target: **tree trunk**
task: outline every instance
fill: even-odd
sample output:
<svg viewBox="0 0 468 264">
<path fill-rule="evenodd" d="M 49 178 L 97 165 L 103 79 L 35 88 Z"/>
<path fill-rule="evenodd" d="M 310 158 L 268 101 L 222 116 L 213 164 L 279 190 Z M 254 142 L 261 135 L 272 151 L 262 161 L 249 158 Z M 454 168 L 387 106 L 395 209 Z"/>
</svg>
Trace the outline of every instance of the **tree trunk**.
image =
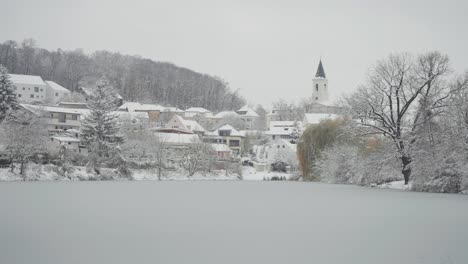
<svg viewBox="0 0 468 264">
<path fill-rule="evenodd" d="M 402 173 L 404 177 L 405 184 L 406 186 L 409 182 L 410 177 L 411 173 L 411 168 L 410 166 L 412 158 L 408 155 L 403 155 L 401 158 L 402 163 L 403 167 L 402 169 Z"/>
<path fill-rule="evenodd" d="M 25 164 L 24 160 L 21 160 L 20 165 L 20 175 L 22 175 L 24 177 L 25 176 L 24 171 L 24 162 Z"/>
</svg>

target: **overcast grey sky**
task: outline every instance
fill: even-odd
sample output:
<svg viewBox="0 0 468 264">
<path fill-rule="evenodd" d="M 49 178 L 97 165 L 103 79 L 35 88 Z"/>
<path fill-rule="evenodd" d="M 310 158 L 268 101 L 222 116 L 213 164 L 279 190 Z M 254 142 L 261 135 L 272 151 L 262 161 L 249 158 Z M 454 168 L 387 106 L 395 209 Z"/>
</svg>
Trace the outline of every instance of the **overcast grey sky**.
<svg viewBox="0 0 468 264">
<path fill-rule="evenodd" d="M 462 72 L 468 69 L 468 1 L 427 0 L 423 1 L 340 1 L 286 0 L 282 1 L 268 0 L 232 1 L 210 0 L 185 1 L 175 0 L 170 1 L 62 0 L 23 1 L 19 0 L 0 0 L 2 12 L 0 19 L 0 42 L 10 39 L 20 41 L 25 38 L 35 38 L 39 46 L 50 49 L 69 49 L 82 48 L 88 53 L 102 49 L 129 54 L 139 55 L 160 61 L 167 61 L 201 72 L 219 76 L 227 80 L 233 89 L 238 89 L 252 103 L 269 104 L 279 98 L 294 100 L 310 96 L 312 91 L 312 81 L 321 55 L 333 96 L 355 89 L 357 85 L 363 82 L 367 69 L 377 60 L 393 52 L 407 51 L 416 53 L 436 49 L 448 54 L 456 71 Z"/>
</svg>

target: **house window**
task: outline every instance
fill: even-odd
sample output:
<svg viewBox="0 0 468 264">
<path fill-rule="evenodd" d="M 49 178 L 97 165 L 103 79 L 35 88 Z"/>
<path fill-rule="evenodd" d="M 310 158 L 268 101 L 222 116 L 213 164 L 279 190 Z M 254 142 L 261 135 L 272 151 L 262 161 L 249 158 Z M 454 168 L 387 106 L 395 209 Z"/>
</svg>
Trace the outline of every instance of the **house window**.
<svg viewBox="0 0 468 264">
<path fill-rule="evenodd" d="M 315 100 L 318 100 L 320 98 L 316 97 L 315 96 Z"/>
<path fill-rule="evenodd" d="M 25 87 L 23 87 L 23 90 L 25 90 Z"/>
<path fill-rule="evenodd" d="M 39 88 L 38 87 L 34 87 L 34 91 L 37 92 L 39 92 Z"/>
<path fill-rule="evenodd" d="M 319 89 L 319 85 L 317 83 L 316 85 L 316 91 L 320 90 Z"/>
<path fill-rule="evenodd" d="M 229 130 L 222 130 L 224 131 L 219 131 L 219 135 L 222 136 L 230 136 L 231 131 Z"/>
<path fill-rule="evenodd" d="M 229 142 L 229 146 L 232 147 L 239 147 L 240 145 L 240 141 L 238 140 L 230 140 Z"/>
<path fill-rule="evenodd" d="M 72 120 L 78 120 L 78 115 L 72 115 Z"/>
<path fill-rule="evenodd" d="M 58 97 L 59 95 L 59 93 L 55 93 L 55 96 Z"/>
<path fill-rule="evenodd" d="M 30 98 L 34 98 L 34 95 L 32 94 L 31 93 Z"/>
<path fill-rule="evenodd" d="M 325 87 L 328 85 L 324 84 L 324 88 Z"/>
<path fill-rule="evenodd" d="M 43 89 L 40 89 L 41 92 L 43 92 Z"/>
<path fill-rule="evenodd" d="M 22 95 L 20 94 L 18 94 L 18 97 L 22 97 Z"/>
<path fill-rule="evenodd" d="M 58 120 L 58 122 L 63 123 L 67 122 L 66 121 L 66 115 L 63 113 L 59 113 Z"/>
</svg>

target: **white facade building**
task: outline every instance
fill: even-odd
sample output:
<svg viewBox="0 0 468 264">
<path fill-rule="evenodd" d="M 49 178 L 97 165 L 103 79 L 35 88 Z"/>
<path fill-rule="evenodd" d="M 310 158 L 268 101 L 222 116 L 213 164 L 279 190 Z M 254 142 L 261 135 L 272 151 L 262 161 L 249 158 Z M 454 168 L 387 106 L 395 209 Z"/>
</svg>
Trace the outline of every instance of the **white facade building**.
<svg viewBox="0 0 468 264">
<path fill-rule="evenodd" d="M 69 90 L 56 83 L 52 81 L 44 81 L 47 85 L 46 94 L 46 100 L 47 102 L 55 105 L 62 101 L 65 98 L 69 97 L 71 94 Z"/>
<path fill-rule="evenodd" d="M 19 102 L 25 103 L 42 102 L 40 103 L 56 104 L 60 102 L 64 97 L 67 97 L 71 94 L 70 91 L 56 83 L 51 81 L 44 81 L 40 76 L 26 75 L 10 74 L 10 79 L 13 84 L 13 87 L 16 95 Z"/>
<path fill-rule="evenodd" d="M 24 75 L 10 74 L 10 79 L 13 84 L 13 87 L 18 100 L 18 101 L 27 103 L 38 102 L 44 102 L 47 98 L 47 85 L 40 76 Z"/>
</svg>

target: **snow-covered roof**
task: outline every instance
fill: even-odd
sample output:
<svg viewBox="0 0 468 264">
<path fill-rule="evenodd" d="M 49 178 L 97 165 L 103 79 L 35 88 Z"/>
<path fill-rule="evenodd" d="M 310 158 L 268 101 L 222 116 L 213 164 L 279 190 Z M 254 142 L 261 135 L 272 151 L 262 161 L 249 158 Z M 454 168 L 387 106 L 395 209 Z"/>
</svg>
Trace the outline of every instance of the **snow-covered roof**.
<svg viewBox="0 0 468 264">
<path fill-rule="evenodd" d="M 50 138 L 57 140 L 61 142 L 69 142 L 76 143 L 80 142 L 80 140 L 76 138 L 72 137 L 60 136 L 53 136 Z"/>
<path fill-rule="evenodd" d="M 155 133 L 154 135 L 158 137 L 160 141 L 165 143 L 172 144 L 186 144 L 199 143 L 200 139 L 197 134 L 191 134 L 171 133 Z"/>
<path fill-rule="evenodd" d="M 183 119 L 183 124 L 192 131 L 195 132 L 205 132 L 205 130 L 197 121 L 193 120 L 189 120 Z"/>
<path fill-rule="evenodd" d="M 180 109 L 176 107 L 163 107 L 163 112 L 179 113 L 184 113 L 184 110 Z"/>
<path fill-rule="evenodd" d="M 156 104 L 142 104 L 140 108 L 136 110 L 143 111 L 161 111 L 165 108 L 163 106 Z"/>
<path fill-rule="evenodd" d="M 245 137 L 249 135 L 254 135 L 260 133 L 265 133 L 265 131 L 259 130 L 241 130 L 239 131 L 241 135 Z"/>
<path fill-rule="evenodd" d="M 222 111 L 218 113 L 213 117 L 218 118 L 224 118 L 228 116 L 237 116 L 235 117 L 240 116 L 234 111 Z"/>
<path fill-rule="evenodd" d="M 9 74 L 11 82 L 12 82 L 15 84 L 19 84 L 38 85 L 46 85 L 42 78 L 39 76 L 29 75 Z"/>
<path fill-rule="evenodd" d="M 115 113 L 117 114 L 120 120 L 134 120 L 139 121 L 148 120 L 148 113 L 146 112 L 128 112 L 116 111 Z"/>
<path fill-rule="evenodd" d="M 270 127 L 270 130 L 266 131 L 265 134 L 270 135 L 291 135 L 293 133 L 294 129 L 295 128 L 289 127 Z"/>
<path fill-rule="evenodd" d="M 212 112 L 204 108 L 200 107 L 191 107 L 187 109 L 186 108 L 185 112 L 190 112 L 199 113 L 203 113 L 201 114 Z"/>
<path fill-rule="evenodd" d="M 45 81 L 46 84 L 55 91 L 67 92 L 71 92 L 69 90 L 56 83 L 52 81 Z"/>
<path fill-rule="evenodd" d="M 214 116 L 212 112 L 210 112 L 205 114 L 204 113 L 204 117 L 209 118 L 214 118 Z"/>
<path fill-rule="evenodd" d="M 211 144 L 211 145 L 216 152 L 231 152 L 231 149 L 225 144 Z"/>
<path fill-rule="evenodd" d="M 187 130 L 194 132 L 205 132 L 205 130 L 197 121 L 193 120 L 187 120 L 182 117 L 178 115 L 174 115 L 173 119 L 174 118 L 178 119 L 180 123 L 182 123 Z M 172 122 L 171 121 L 172 119 L 168 122 L 169 125 L 169 127 Z"/>
<path fill-rule="evenodd" d="M 34 105 L 28 104 L 27 104 L 20 104 L 22 107 L 36 114 L 40 114 L 42 112 L 64 113 L 83 115 L 88 113 L 91 111 L 88 109 L 68 108 L 51 106 Z"/>
<path fill-rule="evenodd" d="M 270 127 L 294 127 L 296 122 L 297 121 L 270 121 Z"/>
<path fill-rule="evenodd" d="M 340 117 L 340 115 L 335 114 L 317 113 L 306 113 L 304 119 L 304 124 L 307 125 L 313 124 L 314 125 L 319 124 L 321 121 L 326 120 L 332 120 L 336 119 Z"/>
<path fill-rule="evenodd" d="M 253 117 L 259 117 L 259 115 L 250 107 L 246 105 L 237 111 L 237 112 L 240 116 Z"/>
<path fill-rule="evenodd" d="M 164 109 L 164 107 L 160 105 L 154 104 L 142 104 L 138 102 L 126 102 L 120 106 L 119 109 L 120 110 L 125 110 L 129 112 L 142 111 L 163 111 Z"/>
<path fill-rule="evenodd" d="M 214 135 L 219 136 L 219 131 L 231 131 L 230 136 L 239 137 L 243 137 L 243 136 L 240 132 L 230 125 L 228 124 L 226 124 L 221 127 L 215 130 L 208 134 L 210 135 Z"/>
</svg>

